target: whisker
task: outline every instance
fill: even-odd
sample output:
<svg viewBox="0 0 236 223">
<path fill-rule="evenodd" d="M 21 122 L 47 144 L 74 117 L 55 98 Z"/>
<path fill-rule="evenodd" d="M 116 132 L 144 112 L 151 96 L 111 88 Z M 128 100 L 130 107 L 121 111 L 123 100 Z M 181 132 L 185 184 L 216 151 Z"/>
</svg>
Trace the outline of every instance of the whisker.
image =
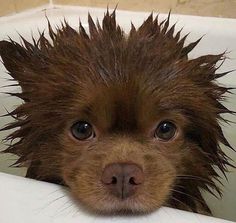
<svg viewBox="0 0 236 223">
<path fill-rule="evenodd" d="M 63 196 L 58 197 L 55 199 L 49 202 L 47 205 L 48 206 L 52 205 L 52 204 L 61 199 L 67 196 L 65 195 L 61 195 Z"/>
<path fill-rule="evenodd" d="M 199 202 L 204 205 L 205 205 L 204 201 L 201 200 L 194 196 L 184 192 L 178 190 L 172 189 L 171 190 L 171 191 L 181 194 L 185 195 L 193 199 L 194 200 L 198 201 Z"/>
<path fill-rule="evenodd" d="M 60 207 L 60 213 L 63 213 L 64 214 L 66 210 L 70 209 L 70 214 L 71 212 L 73 209 L 72 210 L 73 205 L 72 201 L 69 205 L 62 209 Z M 64 207 L 66 203 L 67 205 L 68 203 L 68 201 L 64 203 L 62 207 Z M 59 211 L 59 210 L 58 209 L 58 211 Z M 69 213 L 68 212 L 68 214 L 69 214 Z"/>
<path fill-rule="evenodd" d="M 200 176 L 188 175 L 179 175 L 175 177 L 179 179 L 190 180 L 199 180 L 210 184 L 213 185 L 214 183 L 205 178 L 199 177 Z"/>
<path fill-rule="evenodd" d="M 58 189 L 57 189 L 49 193 L 48 196 L 55 194 L 55 193 L 60 191 L 62 189 L 60 188 Z"/>
<path fill-rule="evenodd" d="M 170 198 L 173 199 L 173 200 L 178 202 L 188 208 L 186 209 L 189 210 L 189 209 L 192 210 L 192 208 L 188 205 L 178 199 L 173 196 Z"/>
</svg>

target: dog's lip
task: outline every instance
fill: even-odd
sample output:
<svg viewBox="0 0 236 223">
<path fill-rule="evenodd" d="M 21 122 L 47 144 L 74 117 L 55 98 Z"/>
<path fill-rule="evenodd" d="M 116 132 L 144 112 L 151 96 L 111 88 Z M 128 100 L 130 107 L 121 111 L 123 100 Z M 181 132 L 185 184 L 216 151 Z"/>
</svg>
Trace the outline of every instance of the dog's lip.
<svg viewBox="0 0 236 223">
<path fill-rule="evenodd" d="M 145 206 L 142 201 L 137 199 L 138 198 L 131 198 L 131 197 L 124 200 L 120 200 L 118 199 L 111 201 L 110 199 L 106 201 L 107 200 L 102 201 L 105 203 L 100 207 L 102 207 L 99 211 L 100 214 L 105 215 L 123 215 L 145 215 L 152 212 L 153 211 L 157 210 L 161 205 L 158 207 L 153 207 L 152 209 L 145 207 Z M 107 206 L 110 208 L 103 208 Z"/>
</svg>

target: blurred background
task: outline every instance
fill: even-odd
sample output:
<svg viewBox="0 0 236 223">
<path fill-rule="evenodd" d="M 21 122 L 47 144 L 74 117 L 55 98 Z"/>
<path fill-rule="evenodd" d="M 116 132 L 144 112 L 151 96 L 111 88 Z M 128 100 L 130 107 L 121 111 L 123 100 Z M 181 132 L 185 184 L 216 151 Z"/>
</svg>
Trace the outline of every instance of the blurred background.
<svg viewBox="0 0 236 223">
<path fill-rule="evenodd" d="M 56 7 L 56 5 L 75 5 L 95 7 L 101 7 L 103 8 L 108 6 L 112 9 L 117 3 L 119 9 L 129 10 L 134 11 L 154 11 L 162 13 L 167 13 L 171 8 L 173 13 L 180 14 L 196 15 L 205 16 L 221 17 L 232 18 L 236 18 L 236 0 L 147 0 L 143 1 L 139 0 L 79 0 L 6 0 L 0 0 L 0 16 L 12 14 L 20 12 L 28 9 L 37 7 L 41 7 L 49 5 Z"/>
</svg>

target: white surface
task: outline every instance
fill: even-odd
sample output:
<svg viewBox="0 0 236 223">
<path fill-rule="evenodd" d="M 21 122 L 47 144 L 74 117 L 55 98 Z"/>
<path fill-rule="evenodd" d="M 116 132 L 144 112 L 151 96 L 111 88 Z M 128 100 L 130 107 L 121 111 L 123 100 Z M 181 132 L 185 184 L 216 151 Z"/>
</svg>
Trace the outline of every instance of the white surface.
<svg viewBox="0 0 236 223">
<path fill-rule="evenodd" d="M 172 15 L 171 20 L 172 24 L 178 21 L 177 25 L 177 29 L 184 27 L 183 34 L 190 32 L 188 42 L 195 40 L 204 35 L 204 37 L 200 43 L 190 56 L 194 57 L 210 53 L 220 53 L 226 50 L 230 52 L 228 55 L 231 59 L 227 60 L 220 70 L 230 70 L 236 68 L 236 19 L 231 19 L 213 18 L 190 16 Z M 19 15 L 0 18 L 0 39 L 7 39 L 9 36 L 15 40 L 19 40 L 18 32 L 28 40 L 31 40 L 31 32 L 36 37 L 39 35 L 37 29 L 44 30 L 47 26 L 47 21 L 45 17 L 45 11 L 32 12 L 20 14 Z M 217 200 L 211 196 L 207 196 L 207 201 L 215 216 L 234 220 L 236 221 L 236 170 L 230 168 L 231 172 L 227 174 L 228 181 L 224 180 L 223 195 L 222 200 Z M 64 7 L 46 10 L 46 13 L 53 25 L 58 24 L 60 25 L 60 21 L 65 17 L 74 28 L 78 29 L 78 21 L 80 17 L 86 29 L 87 26 L 87 14 L 90 10 L 92 17 L 101 19 L 104 15 L 105 9 L 88 8 L 78 7 Z M 117 18 L 118 22 L 125 31 L 129 31 L 131 20 L 135 25 L 139 26 L 150 13 L 142 13 L 123 11 L 117 11 Z M 8 165 L 13 162 L 15 158 L 0 155 L 0 171 L 9 172 L 20 175 L 24 175 L 24 171 L 8 167 Z M 0 94 L 0 115 L 5 114 L 5 106 L 8 110 L 12 110 L 12 106 L 21 103 L 16 98 L 4 97 Z M 236 147 L 236 125 L 225 127 L 226 136 L 234 147 Z M 236 87 L 236 71 L 229 75 L 220 79 L 220 83 Z M 0 87 L 8 83 L 4 78 L 8 77 L 5 70 L 0 63 Z M 228 107 L 236 111 L 236 96 L 232 95 L 229 100 Z M 12 120 L 8 118 L 0 118 L 0 126 Z M 236 161 L 236 153 L 230 152 L 227 148 L 226 153 Z M 0 195 L 0 217 L 2 211 L 1 206 L 5 205 L 4 201 Z M 0 187 L 4 187 L 7 185 L 1 180 Z M 0 132 L 0 139 L 2 139 L 6 133 Z M 229 119 L 236 122 L 236 117 L 229 117 Z M 160 15 L 160 20 L 167 17 L 165 15 Z M 5 148 L 0 142 L 0 149 Z M 14 213 L 10 212 L 11 217 L 14 217 Z M 0 223 L 7 223 L 5 222 L 0 219 Z M 30 188 L 26 189 L 31 193 Z M 53 202 L 52 206 L 58 203 Z M 67 204 L 63 205 L 66 209 Z M 1 88 L 0 92 L 5 90 Z M 61 212 L 59 206 L 58 211 Z M 68 212 L 62 211 L 66 214 Z M 31 196 L 30 194 L 25 196 Z M 191 223 L 192 221 L 187 222 Z"/>
<path fill-rule="evenodd" d="M 2 202 L 0 205 L 0 222 L 3 223 L 75 223 L 105 223 L 109 222 L 124 223 L 144 223 L 142 222 L 149 223 L 153 222 L 158 223 L 227 223 L 228 221 L 205 216 L 164 207 L 157 211 L 151 214 L 143 216 L 118 216 L 104 217 L 91 215 L 83 211 L 73 202 L 65 189 L 57 185 L 46 183 L 6 174 L 0 173 L 0 197 Z"/>
</svg>

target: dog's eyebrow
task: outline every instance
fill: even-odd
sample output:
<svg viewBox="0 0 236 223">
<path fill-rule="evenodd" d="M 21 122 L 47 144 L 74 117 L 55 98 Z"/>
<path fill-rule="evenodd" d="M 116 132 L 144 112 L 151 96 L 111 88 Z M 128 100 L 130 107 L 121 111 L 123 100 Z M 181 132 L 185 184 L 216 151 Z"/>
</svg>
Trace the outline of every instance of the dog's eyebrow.
<svg viewBox="0 0 236 223">
<path fill-rule="evenodd" d="M 172 102 L 174 103 L 170 103 L 166 104 L 168 103 L 157 104 L 156 106 L 157 110 L 156 108 L 156 113 L 157 115 L 164 114 L 170 114 L 174 115 L 178 114 L 184 116 L 191 114 L 192 114 L 192 112 L 190 108 L 186 108 L 183 104 L 176 103 Z"/>
<path fill-rule="evenodd" d="M 96 113 L 95 114 L 94 109 L 92 105 L 88 104 L 89 105 L 85 105 L 79 108 L 77 116 L 78 114 L 79 116 L 79 118 L 86 119 L 86 121 L 95 122 L 93 121 L 97 120 Z"/>
<path fill-rule="evenodd" d="M 85 106 L 81 107 L 79 111 L 80 115 L 86 119 L 87 119 L 93 122 L 94 121 L 96 121 L 98 117 L 97 116 L 97 112 L 94 111 L 96 111 L 95 107 L 91 104 L 86 104 L 88 105 L 83 105 Z"/>
<path fill-rule="evenodd" d="M 185 110 L 185 106 L 184 108 L 183 104 L 178 103 L 177 104 L 175 100 L 167 100 L 169 101 L 165 100 L 167 101 L 161 101 L 161 102 L 159 101 L 155 103 L 155 107 L 157 108 L 158 112 L 173 111 L 178 111 Z"/>
<path fill-rule="evenodd" d="M 83 107 L 82 108 L 80 112 L 83 114 L 85 114 L 87 116 L 91 116 L 92 114 L 92 106 L 89 104 Z"/>
</svg>

